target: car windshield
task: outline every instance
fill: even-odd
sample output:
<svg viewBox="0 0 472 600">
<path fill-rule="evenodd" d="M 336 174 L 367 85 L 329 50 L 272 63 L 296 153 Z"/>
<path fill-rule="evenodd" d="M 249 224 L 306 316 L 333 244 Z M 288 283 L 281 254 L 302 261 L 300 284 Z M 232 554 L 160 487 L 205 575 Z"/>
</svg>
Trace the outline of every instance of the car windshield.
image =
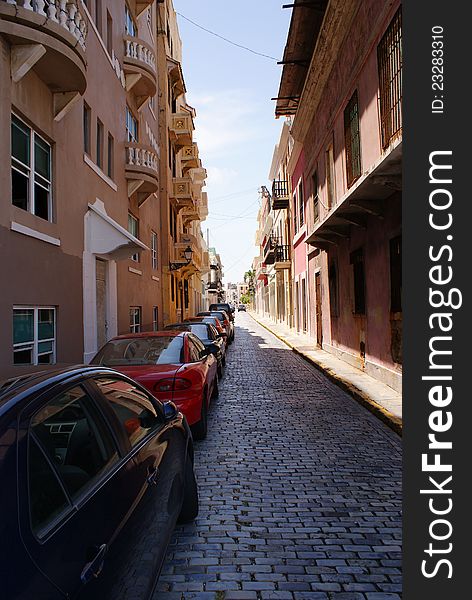
<svg viewBox="0 0 472 600">
<path fill-rule="evenodd" d="M 208 335 L 207 326 L 204 322 L 188 322 L 186 323 L 181 323 L 173 325 L 166 326 L 166 329 L 172 329 L 176 330 L 189 331 L 196 335 L 199 339 L 204 340 L 208 339 Z"/>
<path fill-rule="evenodd" d="M 219 311 L 210 311 L 212 312 L 212 316 L 215 316 L 222 322 L 227 319 L 226 313 Z"/>
<path fill-rule="evenodd" d="M 148 365 L 184 363 L 183 348 L 183 338 L 179 336 L 156 336 L 152 337 L 127 338 L 112 340 L 107 343 L 97 354 L 91 362 L 94 365 L 100 365 L 112 367 L 117 366 Z"/>
</svg>

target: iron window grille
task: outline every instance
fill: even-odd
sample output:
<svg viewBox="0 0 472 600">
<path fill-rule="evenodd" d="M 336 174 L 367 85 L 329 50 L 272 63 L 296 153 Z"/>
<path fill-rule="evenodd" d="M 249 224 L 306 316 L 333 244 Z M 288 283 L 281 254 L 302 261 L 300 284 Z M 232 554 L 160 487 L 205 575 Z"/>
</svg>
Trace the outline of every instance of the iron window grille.
<svg viewBox="0 0 472 600">
<path fill-rule="evenodd" d="M 316 223 L 319 219 L 319 202 L 318 179 L 318 174 L 316 170 L 312 175 L 313 197 L 313 221 Z"/>
<path fill-rule="evenodd" d="M 16 116 L 12 114 L 11 127 L 11 135 L 12 205 L 27 211 L 47 221 L 52 221 L 52 147 L 43 138 Z"/>
<path fill-rule="evenodd" d="M 361 150 L 359 124 L 358 96 L 356 90 L 352 96 L 344 112 L 344 122 L 345 142 L 346 162 L 347 184 L 349 188 L 361 175 Z"/>
<path fill-rule="evenodd" d="M 400 7 L 391 22 L 380 42 L 377 49 L 379 80 L 379 89 L 380 95 L 379 99 L 381 136 L 382 148 L 386 149 L 395 138 L 401 135 L 402 129 L 402 13 Z"/>
</svg>

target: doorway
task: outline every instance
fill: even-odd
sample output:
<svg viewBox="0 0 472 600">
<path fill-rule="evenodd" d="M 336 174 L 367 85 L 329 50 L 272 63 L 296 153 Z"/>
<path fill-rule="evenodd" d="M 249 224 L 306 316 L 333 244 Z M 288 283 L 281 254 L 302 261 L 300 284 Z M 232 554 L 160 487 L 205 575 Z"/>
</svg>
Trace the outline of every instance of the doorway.
<svg viewBox="0 0 472 600">
<path fill-rule="evenodd" d="M 321 291 L 321 276 L 319 271 L 315 275 L 315 307 L 316 329 L 316 340 L 317 344 L 321 349 L 322 345 L 322 314 Z"/>
</svg>

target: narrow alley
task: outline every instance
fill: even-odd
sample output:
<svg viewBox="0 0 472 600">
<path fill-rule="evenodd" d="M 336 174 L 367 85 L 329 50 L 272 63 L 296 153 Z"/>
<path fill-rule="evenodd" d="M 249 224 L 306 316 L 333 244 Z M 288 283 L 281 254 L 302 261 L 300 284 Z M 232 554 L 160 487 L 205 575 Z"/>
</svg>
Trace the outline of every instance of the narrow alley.
<svg viewBox="0 0 472 600">
<path fill-rule="evenodd" d="M 153 600 L 224 600 L 289 599 L 384 600 L 401 598 L 401 449 L 400 438 L 245 313 L 237 313 L 235 341 L 229 353 L 227 371 L 220 385 L 220 394 L 210 412 L 208 438 L 196 444 L 196 471 L 200 495 L 200 512 L 196 522 L 176 528 Z"/>
</svg>

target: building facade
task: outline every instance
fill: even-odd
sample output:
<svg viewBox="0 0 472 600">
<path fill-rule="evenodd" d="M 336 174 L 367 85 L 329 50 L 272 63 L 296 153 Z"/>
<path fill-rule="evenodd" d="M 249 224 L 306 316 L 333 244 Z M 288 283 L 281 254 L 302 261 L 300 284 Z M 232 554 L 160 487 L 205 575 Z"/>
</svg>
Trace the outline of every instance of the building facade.
<svg viewBox="0 0 472 600">
<path fill-rule="evenodd" d="M 87 362 L 107 339 L 119 333 L 156 329 L 178 315 L 170 310 L 171 262 L 177 263 L 174 298 L 192 310 L 202 303 L 202 275 L 209 266 L 199 223 L 208 213 L 207 198 L 201 190 L 205 174 L 191 137 L 176 144 L 169 116 L 183 110 L 190 123 L 195 113 L 184 106 L 180 60 L 180 44 L 172 2 L 99 0 L 35 3 L 0 0 L 0 128 L 2 132 L 0 182 L 4 193 L 0 202 L 0 247 L 3 258 L 0 276 L 6 284 L 0 296 L 1 340 L 0 375 L 10 375 L 49 365 Z M 169 149 L 174 144 L 176 173 L 169 179 L 165 167 L 175 159 Z M 179 204 L 172 226 L 167 206 Z M 180 104 L 169 104 L 169 85 Z M 181 257 L 189 246 L 191 251 L 189 263 Z"/>
<path fill-rule="evenodd" d="M 295 2 L 284 55 L 284 63 L 275 115 L 290 117 L 293 145 L 288 164 L 290 223 L 291 227 L 293 328 L 311 337 L 315 346 L 321 347 L 396 389 L 401 390 L 402 352 L 401 253 L 401 161 L 402 154 L 401 83 L 401 3 L 370 0 L 329 0 L 320 11 L 312 11 L 302 2 Z M 259 227 L 273 234 L 273 218 L 270 227 L 265 220 Z"/>
</svg>

